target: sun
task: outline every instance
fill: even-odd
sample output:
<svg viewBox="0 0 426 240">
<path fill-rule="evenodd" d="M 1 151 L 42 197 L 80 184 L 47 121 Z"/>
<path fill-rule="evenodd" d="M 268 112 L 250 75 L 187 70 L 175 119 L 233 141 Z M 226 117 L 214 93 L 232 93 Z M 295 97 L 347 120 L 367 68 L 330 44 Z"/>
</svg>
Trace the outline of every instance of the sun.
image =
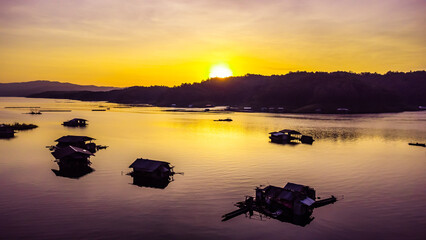
<svg viewBox="0 0 426 240">
<path fill-rule="evenodd" d="M 233 74 L 231 70 L 227 64 L 216 64 L 211 67 L 209 77 L 212 78 L 224 78 L 232 76 Z"/>
</svg>

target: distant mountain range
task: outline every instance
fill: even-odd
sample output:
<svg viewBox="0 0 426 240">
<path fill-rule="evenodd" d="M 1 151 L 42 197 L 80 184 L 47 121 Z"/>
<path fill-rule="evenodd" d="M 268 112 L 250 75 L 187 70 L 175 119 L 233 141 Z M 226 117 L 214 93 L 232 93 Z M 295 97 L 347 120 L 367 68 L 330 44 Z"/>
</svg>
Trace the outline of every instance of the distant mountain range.
<svg viewBox="0 0 426 240">
<path fill-rule="evenodd" d="M 102 87 L 91 85 L 80 85 L 68 83 L 64 83 L 53 81 L 39 80 L 37 81 L 24 82 L 10 83 L 0 83 L 0 96 L 17 96 L 22 97 L 38 93 L 49 91 L 108 91 L 113 90 L 119 88 L 109 87 Z"/>
<path fill-rule="evenodd" d="M 274 111 L 298 113 L 331 113 L 338 112 L 338 108 L 354 113 L 397 112 L 411 110 L 420 110 L 419 106 L 426 106 L 426 71 L 421 71 L 403 73 L 399 72 L 388 72 L 387 74 L 367 73 L 358 74 L 349 72 L 294 72 L 283 75 L 266 76 L 249 74 L 245 76 L 224 78 L 226 79 L 215 78 L 204 81 L 200 83 L 186 84 L 176 87 L 153 86 L 149 87 L 133 87 L 103 92 L 83 91 L 51 91 L 30 95 L 30 97 L 75 99 L 76 100 L 106 101 L 131 104 L 141 103 L 159 106 L 169 106 L 186 107 L 190 105 L 194 107 L 202 107 L 210 105 L 233 106 L 237 108 L 250 107 L 256 111 Z"/>
</svg>

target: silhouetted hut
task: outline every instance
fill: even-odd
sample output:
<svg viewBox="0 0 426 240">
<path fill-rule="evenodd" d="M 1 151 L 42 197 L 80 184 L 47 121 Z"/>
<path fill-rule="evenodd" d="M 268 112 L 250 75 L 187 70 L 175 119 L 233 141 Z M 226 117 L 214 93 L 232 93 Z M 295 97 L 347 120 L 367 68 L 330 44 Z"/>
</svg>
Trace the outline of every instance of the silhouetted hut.
<svg viewBox="0 0 426 240">
<path fill-rule="evenodd" d="M 307 186 L 291 183 L 287 183 L 287 185 L 283 188 L 272 186 L 271 185 L 264 188 L 263 189 L 259 188 L 256 189 L 256 204 L 261 205 L 265 205 L 267 209 L 275 212 L 278 216 L 284 212 L 289 213 L 295 215 L 310 215 L 313 209 L 313 205 L 315 202 L 315 190 Z"/>
<path fill-rule="evenodd" d="M 292 140 L 298 139 L 302 136 L 300 132 L 294 130 L 286 129 L 285 129 L 278 132 L 272 132 L 268 134 L 272 135 L 268 138 L 270 138 L 272 142 L 279 143 L 288 143 Z"/>
<path fill-rule="evenodd" d="M 173 169 L 173 167 L 167 162 L 152 160 L 139 158 L 134 161 L 129 167 L 129 168 L 133 168 L 133 172 L 131 174 L 132 176 L 137 175 L 145 175 L 147 176 L 163 178 L 168 177 L 174 174 Z"/>
<path fill-rule="evenodd" d="M 303 143 L 312 144 L 314 140 L 312 136 L 302 135 L 301 133 L 297 131 L 288 129 L 285 129 L 278 132 L 273 132 L 269 133 L 270 135 L 271 142 L 278 143 L 298 143 L 302 142 Z"/>
<path fill-rule="evenodd" d="M 76 127 L 83 127 L 87 125 L 87 121 L 89 120 L 79 118 L 75 118 L 73 119 L 72 119 L 68 121 L 63 122 L 62 126 L 63 125 L 65 126 Z"/>
<path fill-rule="evenodd" d="M 14 133 L 15 133 L 14 129 L 12 127 L 8 126 L 2 124 L 1 126 L 0 124 L 0 138 L 10 138 L 14 137 Z"/>
<path fill-rule="evenodd" d="M 58 160 L 58 165 L 63 168 L 78 168 L 85 167 L 89 165 L 90 165 L 89 157 L 93 155 L 94 154 L 89 151 L 78 147 L 72 146 L 67 146 L 67 147 L 55 149 L 51 154 Z"/>
<path fill-rule="evenodd" d="M 60 138 L 54 141 L 58 142 L 57 147 L 60 148 L 68 146 L 73 146 L 84 149 L 88 150 L 92 153 L 96 151 L 96 144 L 91 142 L 91 141 L 96 139 L 90 137 L 84 136 L 80 136 L 68 135 Z"/>
</svg>

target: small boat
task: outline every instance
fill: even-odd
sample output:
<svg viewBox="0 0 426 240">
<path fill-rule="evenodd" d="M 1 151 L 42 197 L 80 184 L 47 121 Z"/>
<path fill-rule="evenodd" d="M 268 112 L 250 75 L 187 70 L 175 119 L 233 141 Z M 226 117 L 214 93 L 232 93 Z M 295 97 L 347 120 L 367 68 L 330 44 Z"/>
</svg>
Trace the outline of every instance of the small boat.
<svg viewBox="0 0 426 240">
<path fill-rule="evenodd" d="M 92 109 L 92 111 L 106 111 L 106 109 Z"/>
<path fill-rule="evenodd" d="M 234 121 L 230 118 L 225 118 L 227 119 L 218 119 L 213 121 L 224 121 L 229 122 Z"/>
<path fill-rule="evenodd" d="M 419 143 L 415 142 L 417 143 L 408 143 L 408 145 L 415 146 L 417 146 L 426 147 L 426 144 L 424 143 Z"/>
</svg>

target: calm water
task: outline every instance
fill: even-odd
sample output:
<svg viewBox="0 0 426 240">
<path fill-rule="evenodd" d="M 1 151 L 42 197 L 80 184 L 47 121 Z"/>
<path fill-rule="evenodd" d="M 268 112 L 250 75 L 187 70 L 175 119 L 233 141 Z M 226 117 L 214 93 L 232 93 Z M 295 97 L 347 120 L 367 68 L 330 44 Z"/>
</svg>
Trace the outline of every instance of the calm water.
<svg viewBox="0 0 426 240">
<path fill-rule="evenodd" d="M 0 123 L 26 122 L 40 125 L 37 129 L 17 133 L 14 139 L 0 141 L 0 239 L 30 238 L 45 239 L 115 239 L 120 238 L 141 239 L 299 239 L 426 239 L 426 148 L 409 146 L 408 142 L 426 142 L 426 112 L 410 112 L 391 114 L 351 115 L 305 115 L 246 113 L 197 113 L 165 112 L 158 108 L 116 108 L 117 104 L 58 100 L 11 98 L 0 98 Z M 221 215 L 236 209 L 233 203 L 243 200 L 245 195 L 253 195 L 255 186 L 270 184 L 284 186 L 288 181 L 308 185 L 315 188 L 319 196 L 335 195 L 343 199 L 334 204 L 314 210 L 312 223 L 304 227 L 269 219 L 250 219 L 242 215 L 226 222 L 221 222 Z M 73 179 L 56 176 L 51 169 L 58 169 L 53 157 L 45 146 L 52 145 L 55 139 L 68 134 L 96 137 L 96 143 L 110 146 L 91 158 L 95 171 L 78 179 Z M 174 180 L 164 189 L 148 188 L 132 185 L 132 178 L 126 175 L 129 165 L 138 157 L 167 161 L 185 175 L 175 175 Z M 296 129 L 317 139 L 313 145 L 277 145 L 269 142 L 268 132 L 285 128 Z M 54 112 L 37 115 L 23 114 L 27 109 L 5 108 L 11 106 L 39 106 L 43 109 L 71 109 L 72 112 Z M 89 119 L 89 126 L 83 129 L 65 128 L 60 123 L 75 117 Z M 112 110 L 104 112 L 89 111 L 100 105 L 109 106 Z M 213 119 L 231 117 L 234 122 L 214 122 Z"/>
</svg>

